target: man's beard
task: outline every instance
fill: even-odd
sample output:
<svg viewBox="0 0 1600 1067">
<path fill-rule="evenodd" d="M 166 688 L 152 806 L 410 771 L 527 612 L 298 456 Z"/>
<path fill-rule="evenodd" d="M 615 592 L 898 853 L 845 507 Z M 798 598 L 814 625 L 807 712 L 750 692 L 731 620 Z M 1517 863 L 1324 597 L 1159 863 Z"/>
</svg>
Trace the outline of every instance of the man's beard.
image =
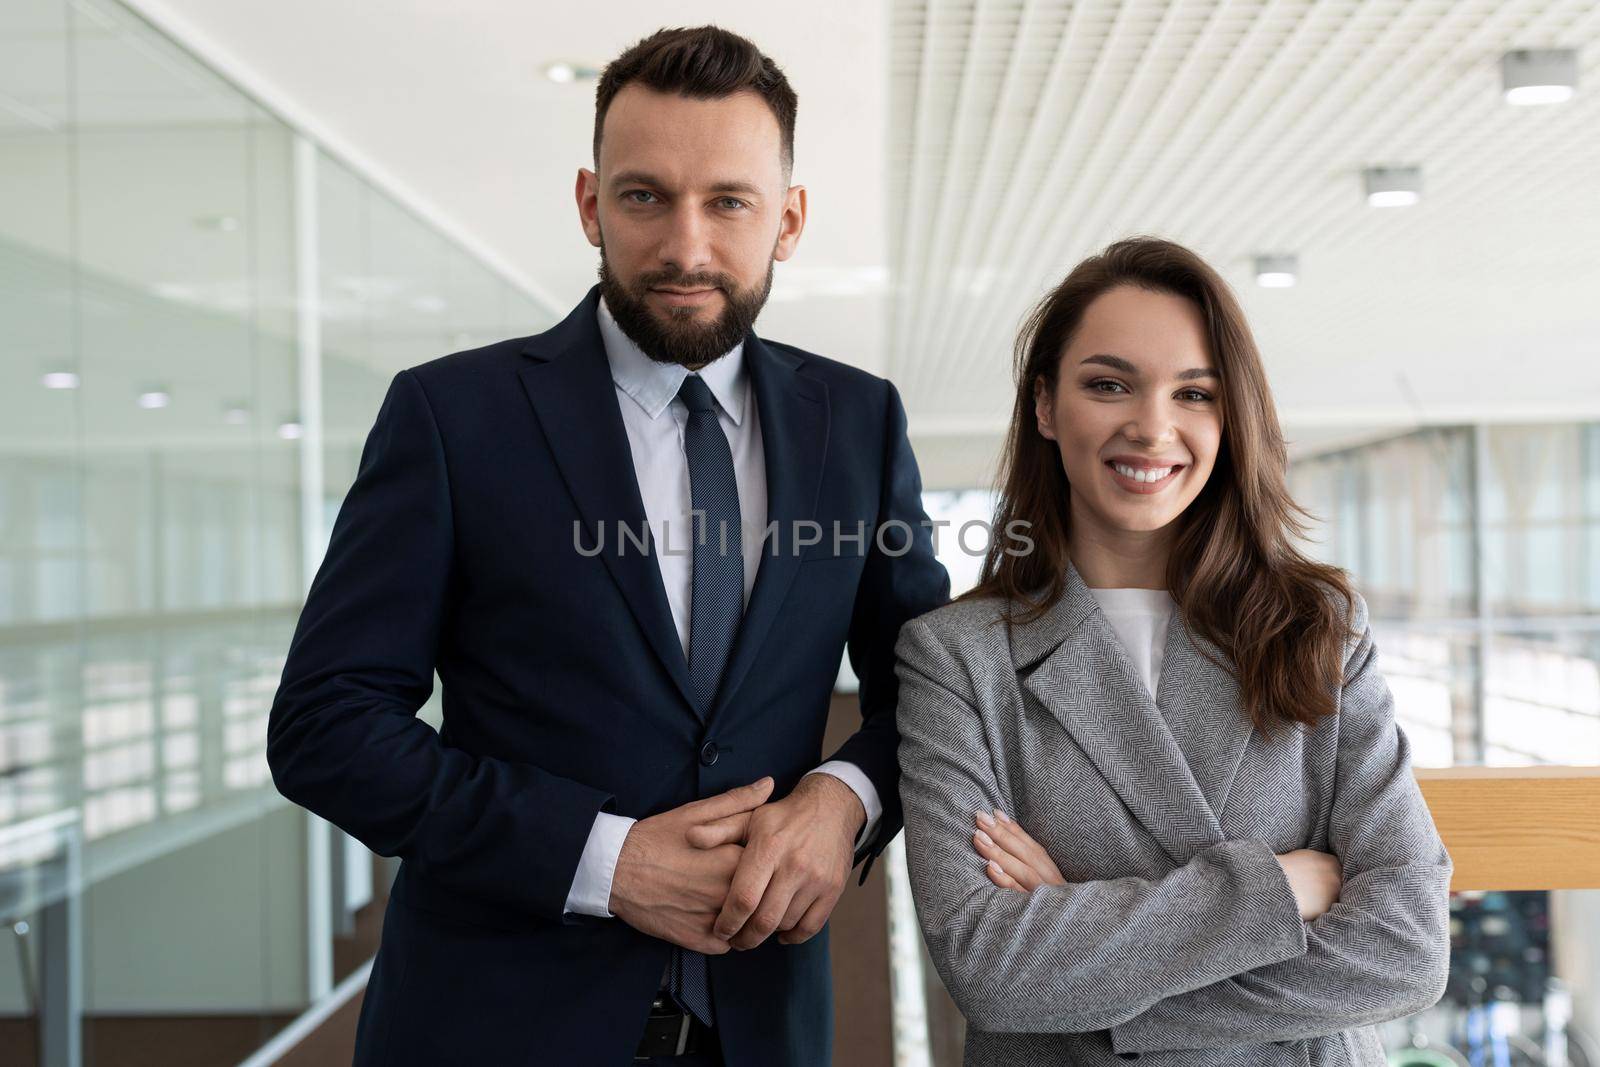
<svg viewBox="0 0 1600 1067">
<path fill-rule="evenodd" d="M 765 278 L 759 289 L 740 289 L 732 277 L 723 273 L 686 273 L 676 269 L 647 272 L 626 285 L 611 270 L 601 243 L 599 272 L 601 293 L 612 316 L 627 337 L 655 362 L 693 367 L 707 364 L 726 354 L 746 337 L 768 298 L 774 277 L 774 262 L 770 260 Z M 702 325 L 694 320 L 698 309 L 687 307 L 668 308 L 665 321 L 645 303 L 650 289 L 661 285 L 685 289 L 715 287 L 723 293 L 727 305 L 714 321 Z"/>
</svg>

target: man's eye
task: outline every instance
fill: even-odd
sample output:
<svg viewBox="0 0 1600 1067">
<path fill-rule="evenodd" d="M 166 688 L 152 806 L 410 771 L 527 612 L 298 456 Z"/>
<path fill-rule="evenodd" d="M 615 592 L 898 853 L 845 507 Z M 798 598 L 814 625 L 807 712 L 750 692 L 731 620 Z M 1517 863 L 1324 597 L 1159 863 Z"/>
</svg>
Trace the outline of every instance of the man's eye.
<svg viewBox="0 0 1600 1067">
<path fill-rule="evenodd" d="M 654 200 L 654 194 L 644 190 L 632 190 L 625 194 L 627 198 L 636 203 L 647 203 Z"/>
<path fill-rule="evenodd" d="M 723 208 L 730 210 L 736 210 L 741 209 L 746 206 L 743 201 L 736 198 L 727 197 L 721 199 L 720 204 Z"/>
</svg>

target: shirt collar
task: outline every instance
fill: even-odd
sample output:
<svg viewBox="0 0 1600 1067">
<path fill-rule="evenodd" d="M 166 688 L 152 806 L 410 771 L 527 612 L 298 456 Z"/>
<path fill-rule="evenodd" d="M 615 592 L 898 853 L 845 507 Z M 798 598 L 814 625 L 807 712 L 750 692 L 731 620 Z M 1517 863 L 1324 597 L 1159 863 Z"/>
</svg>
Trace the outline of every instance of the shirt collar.
<svg viewBox="0 0 1600 1067">
<path fill-rule="evenodd" d="M 690 372 L 680 365 L 659 362 L 650 358 L 626 335 L 601 298 L 598 308 L 598 323 L 614 382 L 653 419 L 660 415 L 677 395 L 684 379 Z M 747 390 L 747 376 L 743 362 L 743 341 L 697 372 L 705 382 L 718 404 L 737 426 L 741 424 Z"/>
</svg>

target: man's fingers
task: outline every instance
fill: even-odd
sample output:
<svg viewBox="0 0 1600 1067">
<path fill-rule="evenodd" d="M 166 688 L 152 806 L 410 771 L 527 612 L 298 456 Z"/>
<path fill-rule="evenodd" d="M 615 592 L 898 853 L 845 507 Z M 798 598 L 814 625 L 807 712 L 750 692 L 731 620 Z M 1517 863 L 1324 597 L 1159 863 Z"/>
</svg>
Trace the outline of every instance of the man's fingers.
<svg viewBox="0 0 1600 1067">
<path fill-rule="evenodd" d="M 785 944 L 798 944 L 808 940 L 819 932 L 830 916 L 837 898 L 831 901 L 824 897 L 819 897 L 807 910 L 794 927 L 779 934 L 779 942 Z"/>
<path fill-rule="evenodd" d="M 706 955 L 720 955 L 730 953 L 731 945 L 726 941 L 713 935 L 696 936 L 689 944 L 681 946 Z"/>
<path fill-rule="evenodd" d="M 802 894 L 796 894 L 792 899 L 783 917 L 777 925 L 777 931 L 781 933 L 789 931 L 799 924 L 806 911 L 814 904 L 814 900 L 809 899 Z"/>
<path fill-rule="evenodd" d="M 802 885 L 792 878 L 774 877 L 767 886 L 760 904 L 750 918 L 731 940 L 732 947 L 742 950 L 753 949 L 759 945 L 777 929 L 792 903 L 798 897 L 805 898 L 804 902 L 808 907 L 812 899 L 800 891 Z"/>
<path fill-rule="evenodd" d="M 751 812 L 740 812 L 715 821 L 691 826 L 686 834 L 689 844 L 699 849 L 710 849 L 726 844 L 742 844 L 746 837 Z"/>
<path fill-rule="evenodd" d="M 760 858 L 756 850 L 747 849 L 731 882 L 723 907 L 713 926 L 714 934 L 728 941 L 741 930 L 760 904 L 774 873 L 773 867 Z"/>
<path fill-rule="evenodd" d="M 774 787 L 774 780 L 768 776 L 755 782 L 729 790 L 720 794 L 684 805 L 683 810 L 690 812 L 698 823 L 712 822 L 734 814 L 753 810 L 766 802 Z"/>
</svg>

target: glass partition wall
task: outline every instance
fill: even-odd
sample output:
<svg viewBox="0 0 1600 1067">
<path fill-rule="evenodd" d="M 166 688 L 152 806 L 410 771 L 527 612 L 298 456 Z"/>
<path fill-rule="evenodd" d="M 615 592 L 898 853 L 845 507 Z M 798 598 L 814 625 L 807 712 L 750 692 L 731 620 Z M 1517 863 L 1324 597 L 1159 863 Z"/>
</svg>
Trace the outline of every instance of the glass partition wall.
<svg viewBox="0 0 1600 1067">
<path fill-rule="evenodd" d="M 8 0 L 0 9 L 0 1063 L 65 1065 L 241 1062 L 369 958 L 384 870 L 357 844 L 277 797 L 264 758 L 266 718 L 300 603 L 388 380 L 396 370 L 453 350 L 543 329 L 553 318 L 535 299 L 274 116 L 130 11 L 107 0 Z"/>
<path fill-rule="evenodd" d="M 1319 555 L 1352 571 L 1368 601 L 1386 672 L 1422 765 L 1600 765 L 1600 423 L 1551 423 L 1432 428 L 1298 462 L 1290 470 L 1294 496 L 1318 517 L 1310 545 Z"/>
</svg>

